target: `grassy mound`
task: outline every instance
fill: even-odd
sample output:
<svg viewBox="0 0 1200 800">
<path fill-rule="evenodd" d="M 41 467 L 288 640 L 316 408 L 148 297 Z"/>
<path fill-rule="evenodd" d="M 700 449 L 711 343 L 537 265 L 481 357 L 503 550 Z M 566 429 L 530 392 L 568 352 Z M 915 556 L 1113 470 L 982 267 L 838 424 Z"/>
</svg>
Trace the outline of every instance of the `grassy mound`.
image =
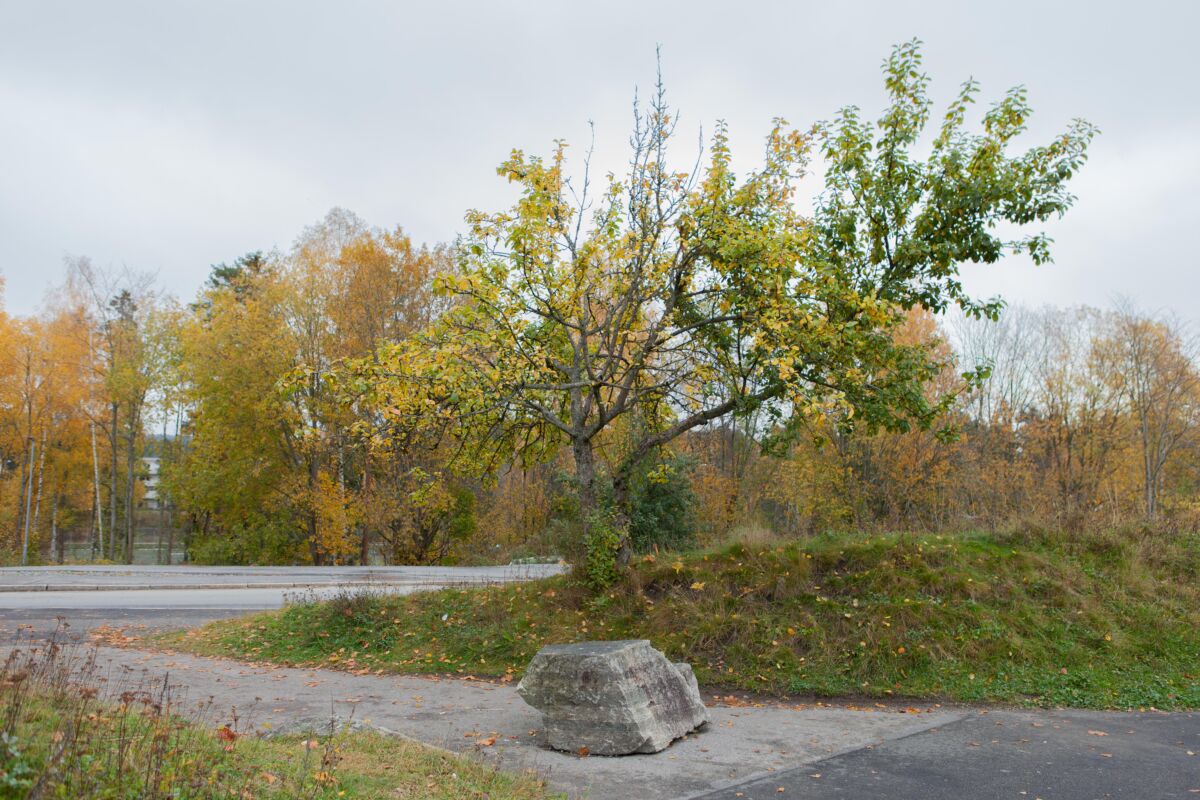
<svg viewBox="0 0 1200 800">
<path fill-rule="evenodd" d="M 168 643 L 190 651 L 248 659 L 366 671 L 469 674 L 514 679 L 542 644 L 592 639 L 646 638 L 673 658 L 692 662 L 704 686 L 780 694 L 859 695 L 1006 701 L 1099 708 L 1200 708 L 1200 539 L 1129 531 L 1075 537 L 1043 532 L 1005 534 L 830 536 L 772 549 L 737 546 L 714 553 L 643 558 L 613 589 L 597 595 L 568 577 L 518 585 L 390 597 L 365 592 L 216 624 L 171 638 Z"/>
</svg>

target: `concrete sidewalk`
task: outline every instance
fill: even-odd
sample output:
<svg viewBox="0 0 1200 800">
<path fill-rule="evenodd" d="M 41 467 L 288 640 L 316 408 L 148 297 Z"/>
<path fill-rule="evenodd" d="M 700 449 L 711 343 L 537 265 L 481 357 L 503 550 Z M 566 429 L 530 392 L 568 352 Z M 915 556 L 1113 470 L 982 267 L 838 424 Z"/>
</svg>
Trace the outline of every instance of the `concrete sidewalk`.
<svg viewBox="0 0 1200 800">
<path fill-rule="evenodd" d="M 144 683 L 161 685 L 164 676 L 187 697 L 183 706 L 207 715 L 226 714 L 219 722 L 231 723 L 235 706 L 242 730 L 279 728 L 297 720 L 352 718 L 439 747 L 483 758 L 509 771 L 532 770 L 572 798 L 632 798 L 662 800 L 691 797 L 948 724 L 965 717 L 970 712 L 936 709 L 891 710 L 843 707 L 713 707 L 709 729 L 677 742 L 663 753 L 616 758 L 584 757 L 548 750 L 541 745 L 540 715 L 517 697 L 514 685 L 470 680 L 348 674 L 336 671 L 281 668 L 225 660 L 102 647 L 99 652 L 100 674 L 117 691 Z"/>
</svg>

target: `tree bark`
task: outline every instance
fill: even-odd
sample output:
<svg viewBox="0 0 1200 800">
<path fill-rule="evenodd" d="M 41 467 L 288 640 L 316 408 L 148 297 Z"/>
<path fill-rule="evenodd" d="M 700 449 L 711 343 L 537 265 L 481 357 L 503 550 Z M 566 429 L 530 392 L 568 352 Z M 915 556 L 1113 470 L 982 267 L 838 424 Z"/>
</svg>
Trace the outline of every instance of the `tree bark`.
<svg viewBox="0 0 1200 800">
<path fill-rule="evenodd" d="M 51 551 L 55 558 L 58 564 L 62 564 L 64 560 L 64 549 L 60 534 L 58 530 L 58 514 L 60 494 L 59 489 L 56 485 L 52 500 L 51 517 Z"/>
<path fill-rule="evenodd" d="M 28 561 L 28 547 L 30 532 L 30 508 L 32 497 L 33 473 L 33 463 L 35 456 L 36 440 L 30 435 L 29 440 L 28 470 L 27 468 L 28 477 L 25 494 L 25 505 L 24 528 L 22 543 L 22 565 L 26 565 Z"/>
<path fill-rule="evenodd" d="M 370 526 L 364 522 L 360 523 L 361 529 L 361 541 L 360 562 L 362 566 L 369 566 L 370 548 Z M 363 496 L 369 496 L 370 484 L 370 477 L 369 454 L 364 463 L 363 471 L 362 492 Z"/>
<path fill-rule="evenodd" d="M 103 511 L 101 493 L 100 472 L 94 420 L 89 421 L 93 467 L 94 495 L 92 539 L 92 560 L 94 561 L 98 553 L 103 558 L 104 550 Z"/>
<path fill-rule="evenodd" d="M 117 489 L 119 468 L 118 447 L 118 440 L 119 402 L 111 402 L 110 407 L 110 428 L 109 432 L 110 448 L 109 515 L 110 519 L 109 532 L 109 559 L 116 561 L 116 549 L 118 509 L 118 498 L 119 494 Z"/>
<path fill-rule="evenodd" d="M 315 495 L 318 482 L 318 466 L 315 459 L 310 459 L 308 473 L 308 498 L 310 507 L 306 515 L 306 530 L 312 559 L 314 566 L 323 566 L 323 554 L 318 545 L 317 537 L 318 533 L 317 516 L 315 508 Z"/>
<path fill-rule="evenodd" d="M 572 448 L 576 469 L 576 479 L 579 484 L 579 493 L 581 517 L 586 529 L 589 519 L 596 509 L 594 451 L 590 441 L 578 436 L 572 443 Z"/>
<path fill-rule="evenodd" d="M 32 529 L 36 534 L 40 513 L 40 509 L 44 483 L 44 475 L 46 452 L 46 446 L 48 435 L 48 427 L 43 427 L 40 446 L 40 451 L 38 454 L 38 461 L 36 491 L 33 510 L 32 521 Z"/>
<path fill-rule="evenodd" d="M 16 546 L 20 547 L 24 528 L 25 514 L 24 509 L 25 503 L 26 487 L 31 475 L 29 459 L 23 456 L 20 482 L 16 500 L 15 526 L 13 539 Z M 32 436 L 27 440 L 32 443 Z"/>
<path fill-rule="evenodd" d="M 32 455 L 22 463 L 22 474 L 19 493 L 17 499 L 16 528 L 14 532 L 14 538 L 17 544 L 23 546 L 23 532 L 27 526 L 28 509 L 24 499 L 28 492 L 27 487 L 32 482 L 33 459 Z M 33 401 L 31 391 L 31 365 L 27 357 L 25 367 L 25 387 L 26 437 L 31 449 L 33 445 L 33 413 L 32 409 Z"/>
<path fill-rule="evenodd" d="M 158 562 L 162 564 L 170 562 L 169 549 L 165 561 L 162 553 L 167 526 L 166 504 L 162 484 L 162 471 L 165 460 L 168 417 L 164 412 L 162 430 L 162 434 L 157 451 L 158 463 L 158 469 L 156 485 L 157 501 L 159 507 Z"/>
<path fill-rule="evenodd" d="M 127 438 L 126 460 L 125 515 L 125 552 L 126 563 L 130 564 L 134 563 L 134 493 L 136 474 L 136 415 L 132 415 L 129 420 L 130 426 Z"/>
</svg>

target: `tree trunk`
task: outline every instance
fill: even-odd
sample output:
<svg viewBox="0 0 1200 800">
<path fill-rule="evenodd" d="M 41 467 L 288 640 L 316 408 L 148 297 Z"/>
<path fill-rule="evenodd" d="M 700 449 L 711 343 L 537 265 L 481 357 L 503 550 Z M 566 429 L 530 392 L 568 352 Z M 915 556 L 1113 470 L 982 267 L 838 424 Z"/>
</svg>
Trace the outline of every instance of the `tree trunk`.
<svg viewBox="0 0 1200 800">
<path fill-rule="evenodd" d="M 579 494 L 581 518 L 586 530 L 590 518 L 596 510 L 594 452 L 591 442 L 581 437 L 575 439 L 572 444 L 573 453 L 576 469 L 576 479 L 579 485 Z"/>
<path fill-rule="evenodd" d="M 164 556 L 163 551 L 167 534 L 167 517 L 165 504 L 160 489 L 158 500 L 159 510 L 158 553 L 158 563 L 167 565 L 170 561 L 169 552 Z"/>
<path fill-rule="evenodd" d="M 319 473 L 319 468 L 315 458 L 310 458 L 308 465 L 308 476 L 307 481 L 309 509 L 306 513 L 305 521 L 307 537 L 310 549 L 310 553 L 314 566 L 322 566 L 324 555 L 318 545 L 318 522 L 315 504 Z"/>
<path fill-rule="evenodd" d="M 22 475 L 17 498 L 17 512 L 15 516 L 16 524 L 14 535 L 14 544 L 23 548 L 24 532 L 27 527 L 27 520 L 28 512 L 25 498 L 28 493 L 27 487 L 32 481 L 33 458 L 31 454 L 22 465 Z M 25 361 L 24 398 L 23 402 L 26 418 L 26 428 L 25 433 L 30 449 L 33 445 L 33 407 L 31 365 L 30 358 L 27 354 Z"/>
<path fill-rule="evenodd" d="M 40 509 L 44 483 L 44 474 L 48 429 L 44 427 L 43 429 L 38 457 L 37 481 L 32 520 L 32 530 L 36 533 L 40 516 Z"/>
<path fill-rule="evenodd" d="M 134 563 L 134 492 L 136 472 L 135 466 L 136 462 L 136 431 L 134 427 L 136 416 L 129 419 L 131 425 L 127 441 L 126 465 L 125 512 L 125 556 L 127 565 Z"/>
<path fill-rule="evenodd" d="M 177 464 L 181 464 L 184 456 L 184 444 L 181 437 L 182 415 L 182 407 L 177 407 L 176 412 L 174 430 L 174 444 L 173 457 L 177 459 Z M 168 529 L 167 564 L 173 564 L 173 551 L 176 515 L 177 508 L 172 507 L 168 513 Z M 160 488 L 161 503 L 167 499 Z M 184 561 L 186 559 L 187 540 L 185 536 L 184 544 L 185 548 Z M 161 465 L 160 467 L 160 486 L 161 484 Z"/>
<path fill-rule="evenodd" d="M 26 486 L 31 476 L 30 458 L 22 458 L 22 466 L 16 505 L 14 540 L 15 545 L 19 547 L 22 541 L 25 517 L 24 508 L 25 504 Z M 32 436 L 28 440 L 32 444 Z"/>
<path fill-rule="evenodd" d="M 111 402 L 110 407 L 110 429 L 109 434 L 110 450 L 109 513 L 110 522 L 109 529 L 109 560 L 116 561 L 116 550 L 118 507 L 118 493 L 117 489 L 119 468 L 118 451 L 118 436 L 119 406 L 118 402 Z"/>
<path fill-rule="evenodd" d="M 126 563 L 130 564 L 134 563 L 135 525 L 136 517 L 134 501 L 137 472 L 137 466 L 139 459 L 137 447 L 143 401 L 131 401 L 127 414 L 128 426 L 126 441 L 126 451 L 125 514 Z"/>
<path fill-rule="evenodd" d="M 62 564 L 64 560 L 64 547 L 58 529 L 58 513 L 60 494 L 58 485 L 56 486 L 52 497 L 51 516 L 51 552 L 57 563 Z"/>
<path fill-rule="evenodd" d="M 323 566 L 323 555 L 317 544 L 317 523 L 315 513 L 311 512 L 307 515 L 306 524 L 307 536 L 308 538 L 311 558 L 314 566 Z"/>
<path fill-rule="evenodd" d="M 621 532 L 621 537 L 617 557 L 617 566 L 623 569 L 632 561 L 633 551 L 629 528 L 630 521 L 629 512 L 629 469 L 618 469 L 614 475 L 612 480 L 615 524 Z"/>
<path fill-rule="evenodd" d="M 174 513 L 168 513 L 167 545 L 166 552 L 166 564 L 170 566 L 173 562 L 174 528 Z"/>
<path fill-rule="evenodd" d="M 97 525 L 97 521 L 100 511 L 96 506 L 94 497 L 91 502 L 92 503 L 89 532 L 90 558 L 94 563 L 98 554 L 98 541 L 96 535 Z"/>
<path fill-rule="evenodd" d="M 93 466 L 94 498 L 92 536 L 92 560 L 94 561 L 98 553 L 102 558 L 104 551 L 103 511 L 97 446 L 94 421 L 89 421 Z"/>
<path fill-rule="evenodd" d="M 28 564 L 28 547 L 30 532 L 30 507 L 32 499 L 33 473 L 33 462 L 35 458 L 35 451 L 36 443 L 34 438 L 29 436 L 28 477 L 27 484 L 25 488 L 25 504 L 24 531 L 22 541 L 22 565 Z"/>
<path fill-rule="evenodd" d="M 1155 517 L 1155 506 L 1154 485 L 1155 481 L 1149 429 L 1146 410 L 1143 406 L 1138 408 L 1139 417 L 1143 464 L 1144 498 L 1145 513 L 1147 518 L 1151 520 Z"/>
<path fill-rule="evenodd" d="M 370 550 L 370 526 L 364 522 L 360 523 L 361 531 L 361 539 L 360 562 L 362 566 L 369 566 Z M 362 495 L 369 498 L 370 482 L 369 455 L 363 469 Z"/>
<path fill-rule="evenodd" d="M 157 452 L 158 458 L 158 470 L 156 478 L 156 487 L 157 501 L 159 508 L 158 559 L 159 564 L 170 563 L 170 554 L 168 549 L 165 561 L 162 552 L 167 526 L 167 521 L 165 497 L 162 484 L 162 474 L 165 458 L 168 418 L 165 412 L 163 418 L 162 435 Z"/>
<path fill-rule="evenodd" d="M 195 522 L 194 516 L 189 513 L 186 518 L 186 524 L 183 531 L 183 556 L 180 563 L 188 563 L 190 559 L 190 552 L 192 540 L 194 534 Z"/>
</svg>

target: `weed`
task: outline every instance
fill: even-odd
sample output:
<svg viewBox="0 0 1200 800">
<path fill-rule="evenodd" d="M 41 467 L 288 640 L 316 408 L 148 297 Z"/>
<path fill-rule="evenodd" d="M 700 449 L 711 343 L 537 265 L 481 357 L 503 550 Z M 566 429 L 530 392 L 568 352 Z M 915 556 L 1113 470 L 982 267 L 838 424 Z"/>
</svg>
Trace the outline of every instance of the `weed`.
<svg viewBox="0 0 1200 800">
<path fill-rule="evenodd" d="M 246 717 L 234 711 L 221 725 L 211 703 L 185 707 L 167 678 L 153 685 L 104 682 L 94 649 L 67 643 L 60 630 L 46 642 L 20 641 L 10 649 L 0 675 L 0 798 L 137 798 L 141 800 L 185 800 L 268 797 L 322 800 L 329 798 L 439 798 L 488 796 L 498 800 L 544 797 L 540 784 L 530 778 L 514 776 L 407 741 L 371 732 L 355 732 L 332 721 L 328 733 L 263 739 L 251 734 Z"/>
</svg>

